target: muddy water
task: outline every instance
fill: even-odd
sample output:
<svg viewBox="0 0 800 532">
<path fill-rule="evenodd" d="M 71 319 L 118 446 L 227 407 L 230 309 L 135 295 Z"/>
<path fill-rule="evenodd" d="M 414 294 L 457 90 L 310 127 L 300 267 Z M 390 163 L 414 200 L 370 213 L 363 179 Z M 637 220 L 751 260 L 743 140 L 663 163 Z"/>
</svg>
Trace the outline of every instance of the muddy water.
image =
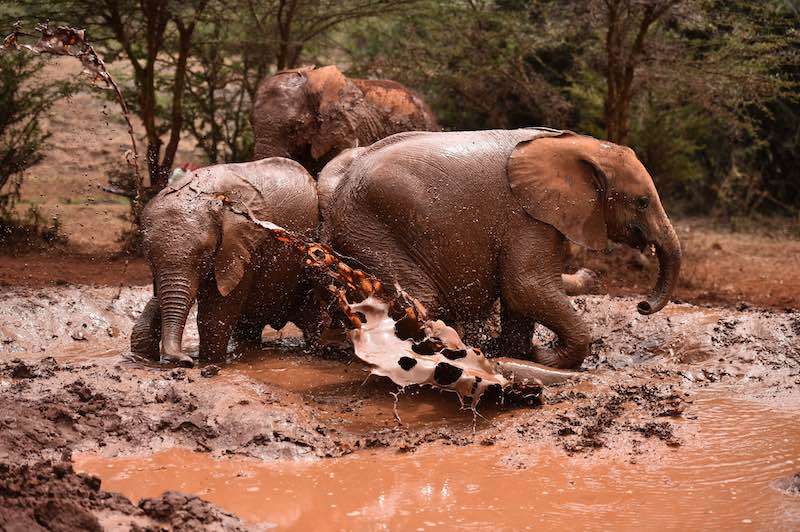
<svg viewBox="0 0 800 532">
<path fill-rule="evenodd" d="M 568 457 L 562 450 L 548 447 L 524 449 L 503 446 L 429 447 L 411 454 L 366 451 L 348 457 L 307 462 L 261 462 L 253 460 L 216 460 L 207 455 L 177 448 L 149 456 L 111 459 L 93 456 L 78 456 L 75 468 L 101 476 L 105 490 L 119 491 L 134 499 L 157 495 L 168 489 L 198 494 L 254 524 L 272 525 L 290 529 L 399 529 L 475 527 L 525 528 L 538 526 L 598 529 L 756 528 L 795 529 L 800 526 L 800 500 L 775 489 L 775 482 L 800 470 L 800 415 L 753 402 L 730 399 L 731 394 L 719 390 L 702 394 L 687 415 L 698 417 L 699 432 L 674 451 L 662 449 L 633 456 L 616 456 L 610 452 Z"/>
<path fill-rule="evenodd" d="M 461 406 L 454 393 L 430 388 L 426 388 L 394 394 L 399 389 L 387 379 L 371 376 L 368 366 L 355 358 L 348 363 L 335 360 L 326 360 L 295 351 L 250 349 L 240 352 L 238 360 L 229 366 L 227 370 L 220 374 L 221 379 L 248 379 L 254 382 L 278 386 L 292 392 L 299 393 L 302 398 L 317 405 L 324 413 L 328 404 L 342 420 L 342 429 L 356 432 L 395 427 L 399 424 L 412 424 L 416 428 L 473 424 L 477 421 L 473 411 Z M 493 412 L 490 408 L 484 408 L 480 415 L 491 416 Z M 358 408 L 346 408 L 346 403 Z"/>
</svg>

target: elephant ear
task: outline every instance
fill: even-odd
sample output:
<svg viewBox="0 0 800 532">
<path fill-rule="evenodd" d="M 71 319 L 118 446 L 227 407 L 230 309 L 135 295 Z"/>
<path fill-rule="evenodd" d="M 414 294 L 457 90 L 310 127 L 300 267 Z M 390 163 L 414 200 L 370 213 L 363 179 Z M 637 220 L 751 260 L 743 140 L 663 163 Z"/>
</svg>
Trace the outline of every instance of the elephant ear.
<svg viewBox="0 0 800 532">
<path fill-rule="evenodd" d="M 220 210 L 221 224 L 221 241 L 215 257 L 214 271 L 218 290 L 222 296 L 226 296 L 232 292 L 241 281 L 259 246 L 263 242 L 265 233 L 244 217 L 231 211 L 227 207 Z"/>
<path fill-rule="evenodd" d="M 594 250 L 607 248 L 607 230 L 604 204 L 606 185 L 605 176 L 592 157 L 590 141 L 598 141 L 570 133 L 557 136 L 538 137 L 518 143 L 507 161 L 507 175 L 512 192 L 527 213 L 534 218 L 553 226 L 570 240 Z"/>
<path fill-rule="evenodd" d="M 311 140 L 311 153 L 314 159 L 319 160 L 333 151 L 340 151 L 348 148 L 357 147 L 358 143 L 356 129 L 353 123 L 353 111 L 358 104 L 358 100 L 363 98 L 363 93 L 334 66 L 327 66 L 307 73 L 308 91 L 318 106 L 317 114 L 319 127 Z"/>
</svg>

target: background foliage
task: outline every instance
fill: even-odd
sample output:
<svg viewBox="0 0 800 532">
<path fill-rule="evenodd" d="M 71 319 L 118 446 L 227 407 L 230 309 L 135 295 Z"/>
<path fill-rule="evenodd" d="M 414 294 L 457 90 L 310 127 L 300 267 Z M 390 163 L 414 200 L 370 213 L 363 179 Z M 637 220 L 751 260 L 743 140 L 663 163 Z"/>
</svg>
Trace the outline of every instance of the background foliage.
<svg viewBox="0 0 800 532">
<path fill-rule="evenodd" d="M 762 214 L 797 216 L 800 211 L 800 98 L 800 12 L 795 0 L 339 0 L 53 0 L 48 3 L 24 0 L 0 7 L 0 23 L 5 28 L 19 18 L 27 28 L 44 19 L 88 28 L 90 38 L 128 79 L 126 96 L 143 123 L 151 188 L 160 189 L 172 168 L 178 143 L 193 139 L 208 163 L 247 160 L 253 151 L 248 112 L 259 80 L 277 70 L 307 64 L 337 63 L 353 76 L 393 78 L 422 92 L 446 129 L 505 128 L 538 125 L 572 129 L 632 146 L 647 166 L 671 210 L 734 217 Z M 22 102 L 18 110 L 34 123 L 38 111 Z M 29 163 L 38 157 L 36 150 L 25 155 Z M 3 90 L 14 81 L 3 75 Z M 12 173 L 25 166 L 6 166 Z"/>
<path fill-rule="evenodd" d="M 48 135 L 40 126 L 39 119 L 50 107 L 54 100 L 68 94 L 72 88 L 69 83 L 54 83 L 42 84 L 36 83 L 36 75 L 41 63 L 40 58 L 17 54 L 1 54 L 0 59 L 0 243 L 27 238 L 33 232 L 47 240 L 53 240 L 58 235 L 58 227 L 47 227 L 36 209 L 29 209 L 22 218 L 15 215 L 15 206 L 20 197 L 21 173 L 42 159 L 42 151 Z"/>
</svg>

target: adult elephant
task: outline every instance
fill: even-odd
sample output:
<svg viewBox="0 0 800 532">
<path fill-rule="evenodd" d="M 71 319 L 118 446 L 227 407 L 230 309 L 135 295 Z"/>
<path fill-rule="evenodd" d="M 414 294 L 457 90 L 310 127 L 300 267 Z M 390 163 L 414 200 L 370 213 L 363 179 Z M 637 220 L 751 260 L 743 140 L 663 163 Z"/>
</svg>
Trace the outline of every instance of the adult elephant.
<svg viewBox="0 0 800 532">
<path fill-rule="evenodd" d="M 300 164 L 287 159 L 271 158 L 247 163 L 215 165 L 189 173 L 164 189 L 148 203 L 142 214 L 143 248 L 153 274 L 155 295 L 148 303 L 132 330 L 131 351 L 168 362 L 192 366 L 193 360 L 182 351 L 182 336 L 186 320 L 194 301 L 198 302 L 197 322 L 200 339 L 200 359 L 223 360 L 231 335 L 240 340 L 259 340 L 265 324 L 280 330 L 289 320 L 301 328 L 308 342 L 317 341 L 321 325 L 320 308 L 303 276 L 302 257 L 298 251 L 275 240 L 240 213 L 249 212 L 253 215 L 309 237 L 317 230 L 318 220 L 316 183 Z"/>
<path fill-rule="evenodd" d="M 331 159 L 344 149 L 367 145 L 398 132 L 419 130 L 434 131 L 440 129 L 430 109 L 416 93 L 394 81 L 347 78 L 335 65 L 320 68 L 308 67 L 280 72 L 262 81 L 258 88 L 251 117 L 255 138 L 255 158 L 274 157 L 287 157 L 300 162 L 313 176 Z"/>
<path fill-rule="evenodd" d="M 569 303 L 560 274 L 563 270 L 565 238 L 594 250 L 606 249 L 609 239 L 642 249 L 654 243 L 661 266 L 653 294 L 637 306 L 641 314 L 655 313 L 667 303 L 678 279 L 681 259 L 680 243 L 666 215 L 650 175 L 631 149 L 566 131 L 534 128 L 530 129 L 437 133 L 414 132 L 395 135 L 370 146 L 344 153 L 323 170 L 320 185 L 325 184 L 324 237 L 339 251 L 355 258 L 389 285 L 395 283 L 420 300 L 434 316 L 461 327 L 468 333 L 474 323 L 485 319 L 498 297 L 502 306 L 500 352 L 559 368 L 576 368 L 589 352 L 591 340 L 587 326 Z M 551 329 L 559 337 L 554 347 L 532 347 L 532 333 L 536 321 Z"/>
</svg>

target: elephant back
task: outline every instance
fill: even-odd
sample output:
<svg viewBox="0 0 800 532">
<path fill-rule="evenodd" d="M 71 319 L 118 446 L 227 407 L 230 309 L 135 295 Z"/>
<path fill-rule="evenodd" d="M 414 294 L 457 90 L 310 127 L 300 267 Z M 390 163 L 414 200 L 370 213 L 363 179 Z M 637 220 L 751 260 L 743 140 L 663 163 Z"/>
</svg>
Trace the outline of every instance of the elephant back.
<svg viewBox="0 0 800 532">
<path fill-rule="evenodd" d="M 194 172 L 188 188 L 196 193 L 207 194 L 246 206 L 254 216 L 261 220 L 269 221 L 293 231 L 307 233 L 314 230 L 318 222 L 318 201 L 315 181 L 300 163 L 285 158 L 273 157 L 250 162 L 218 165 L 200 169 Z"/>
<path fill-rule="evenodd" d="M 423 167 L 430 166 L 446 168 L 448 173 L 466 176 L 473 172 L 476 161 L 480 161 L 480 167 L 483 174 L 493 173 L 505 180 L 506 163 L 516 145 L 521 142 L 541 137 L 562 135 L 563 131 L 547 128 L 523 128 L 511 130 L 492 130 L 453 132 L 435 132 L 415 131 L 398 133 L 378 141 L 358 152 L 358 157 L 350 157 L 344 154 L 330 163 L 332 169 L 345 174 L 349 184 L 354 176 L 361 175 L 367 176 L 375 174 L 378 167 L 421 164 Z M 419 174 L 435 179 L 436 171 L 426 171 Z M 448 164 L 436 163 L 440 159 Z"/>
<path fill-rule="evenodd" d="M 366 101 L 380 111 L 383 116 L 387 117 L 388 125 L 392 133 L 406 131 L 439 131 L 440 127 L 431 109 L 417 93 L 395 81 L 382 79 L 378 80 L 353 78 L 352 81 L 362 92 Z"/>
</svg>

